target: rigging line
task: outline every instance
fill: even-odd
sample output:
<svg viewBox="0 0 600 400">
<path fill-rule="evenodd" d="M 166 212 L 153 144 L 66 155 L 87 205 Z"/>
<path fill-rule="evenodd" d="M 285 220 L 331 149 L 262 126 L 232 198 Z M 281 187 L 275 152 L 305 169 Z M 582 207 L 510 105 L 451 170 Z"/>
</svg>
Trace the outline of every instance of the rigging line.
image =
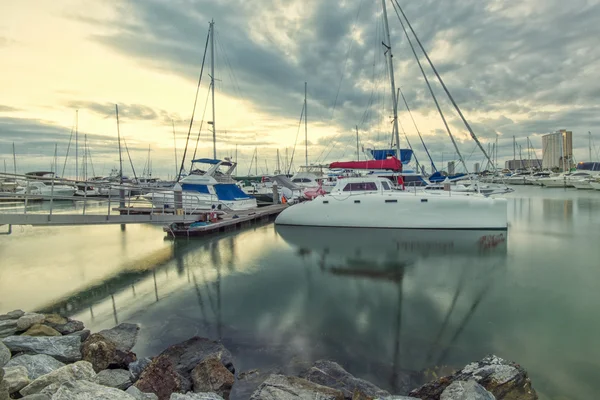
<svg viewBox="0 0 600 400">
<path fill-rule="evenodd" d="M 64 174 L 68 157 L 71 144 L 74 130 L 74 126 L 73 124 L 71 131 L 69 140 L 67 150 L 65 157 L 65 161 L 64 162 L 62 171 L 61 176 L 62 177 L 64 178 Z"/>
<path fill-rule="evenodd" d="M 199 91 L 202 79 L 205 62 L 208 46 L 210 34 L 215 34 L 212 32 L 210 27 L 207 36 L 203 57 L 202 61 L 201 70 L 199 76 L 197 88 L 191 118 L 185 146 L 180 168 L 176 181 L 179 182 L 184 166 L 186 155 L 190 137 L 194 119 Z"/>
<path fill-rule="evenodd" d="M 201 134 L 203 125 L 205 119 L 205 115 L 211 91 L 212 83 L 212 81 L 209 85 L 209 90 L 207 91 L 207 95 L 203 112 L 200 127 L 199 129 L 193 156 L 192 159 L 192 164 L 196 157 L 197 151 Z"/>
<path fill-rule="evenodd" d="M 492 161 L 482 145 L 472 129 L 470 125 L 462 113 L 462 112 L 447 88 L 428 55 L 421 42 L 405 14 L 402 8 L 398 2 L 398 0 L 393 0 L 402 14 L 415 38 L 418 44 L 439 81 L 448 97 L 452 103 L 454 107 L 458 113 L 461 119 L 467 128 L 472 138 L 488 160 Z M 496 170 L 495 165 L 493 170 Z M 404 24 L 403 27 L 404 30 Z"/>
<path fill-rule="evenodd" d="M 400 120 L 398 120 L 398 122 L 402 131 L 404 135 L 409 148 L 410 148 L 413 153 L 417 169 L 417 172 L 421 173 L 420 168 L 420 164 L 415 153 L 413 148 L 411 145 L 407 135 Z"/>
<path fill-rule="evenodd" d="M 400 22 L 408 41 L 417 62 L 424 78 L 435 103 L 439 113 L 445 126 L 454 147 L 468 175 L 468 169 L 448 124 L 433 90 L 415 50 L 401 17 L 400 16 L 396 7 L 397 3 L 397 0 L 395 0 L 392 4 L 395 12 Z"/>
<path fill-rule="evenodd" d="M 401 89 L 401 87 L 399 87 L 400 93 L 405 105 L 408 112 L 422 144 L 426 152 L 429 159 L 434 170 L 434 172 L 437 172 L 437 169 L 426 145 L 425 144 L 420 131 L 413 116 L 409 106 L 405 97 Z"/>
<path fill-rule="evenodd" d="M 128 148 L 125 138 L 123 136 L 123 140 L 126 150 L 134 176 L 134 178 L 137 182 L 137 177 L 133 163 Z M 121 178 L 122 180 L 122 177 Z"/>
<path fill-rule="evenodd" d="M 91 151 L 89 149 L 89 147 L 88 145 L 87 156 L 89 158 L 90 164 L 92 168 L 92 174 L 95 178 L 95 172 L 92 158 Z"/>
<path fill-rule="evenodd" d="M 287 174 L 289 175 L 295 152 L 298 137 L 302 123 L 303 118 L 305 109 L 304 104 L 303 105 L 299 121 L 297 133 L 292 152 L 290 162 L 288 167 Z"/>
</svg>

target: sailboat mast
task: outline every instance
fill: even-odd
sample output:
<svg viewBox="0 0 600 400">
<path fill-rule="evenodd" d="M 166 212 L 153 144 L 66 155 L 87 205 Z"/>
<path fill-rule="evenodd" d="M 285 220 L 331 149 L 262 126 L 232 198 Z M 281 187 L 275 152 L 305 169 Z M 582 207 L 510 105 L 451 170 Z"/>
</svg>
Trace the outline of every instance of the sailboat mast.
<svg viewBox="0 0 600 400">
<path fill-rule="evenodd" d="M 177 180 L 178 174 L 178 165 L 177 156 L 176 139 L 176 135 L 174 125 L 174 121 L 172 118 L 172 129 L 173 133 L 174 149 L 175 168 L 175 176 Z"/>
<path fill-rule="evenodd" d="M 277 173 L 280 173 L 280 160 L 279 149 L 277 149 Z"/>
<path fill-rule="evenodd" d="M 57 143 L 55 143 L 54 160 L 54 171 L 55 177 L 57 174 Z"/>
<path fill-rule="evenodd" d="M 214 67 L 214 20 L 212 20 L 210 24 L 210 30 L 211 52 L 211 85 L 212 107 L 212 116 L 213 138 L 213 158 L 215 159 L 217 158 L 216 147 L 216 133 L 215 110 L 215 90 Z"/>
<path fill-rule="evenodd" d="M 119 105 L 115 104 L 116 116 L 117 127 L 118 139 L 119 159 L 119 181 L 121 185 L 123 182 L 123 173 L 122 158 L 121 143 L 120 130 L 119 121 L 118 106 Z"/>
<path fill-rule="evenodd" d="M 516 140 L 514 134 L 513 136 L 513 159 L 516 165 Z"/>
<path fill-rule="evenodd" d="M 588 131 L 589 141 L 589 161 L 592 161 L 592 140 L 591 133 L 592 132 Z"/>
<path fill-rule="evenodd" d="M 76 110 L 76 120 L 75 139 L 75 153 L 76 165 L 76 175 L 75 179 L 77 180 L 79 178 L 78 171 L 79 173 L 78 166 L 78 120 L 78 110 Z"/>
<path fill-rule="evenodd" d="M 390 76 L 391 90 L 393 105 L 394 130 L 396 146 L 397 156 L 398 160 L 401 160 L 399 137 L 397 107 L 397 101 L 395 83 L 394 77 L 393 58 L 392 50 L 391 45 L 391 40 L 388 21 L 387 11 L 385 1 L 387 0 L 382 0 L 383 15 L 384 21 L 385 34 L 387 39 L 387 45 L 383 44 L 387 48 Z"/>
<path fill-rule="evenodd" d="M 305 89 L 304 108 L 304 112 L 305 132 L 305 165 L 308 166 L 308 151 L 307 130 L 307 82 L 305 82 Z"/>
<path fill-rule="evenodd" d="M 16 177 L 17 172 L 16 155 L 15 145 L 13 141 L 12 147 L 13 149 L 13 158 L 14 174 Z"/>
<path fill-rule="evenodd" d="M 359 144 L 359 136 L 358 127 L 356 124 L 356 145 L 357 157 L 357 161 L 360 161 Z"/>
</svg>

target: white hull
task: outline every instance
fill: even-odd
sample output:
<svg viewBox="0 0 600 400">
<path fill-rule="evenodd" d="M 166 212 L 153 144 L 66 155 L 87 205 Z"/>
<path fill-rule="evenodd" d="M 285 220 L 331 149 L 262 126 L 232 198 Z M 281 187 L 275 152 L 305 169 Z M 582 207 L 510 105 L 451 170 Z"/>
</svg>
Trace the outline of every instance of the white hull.
<svg viewBox="0 0 600 400">
<path fill-rule="evenodd" d="M 585 181 L 572 181 L 573 186 L 577 189 L 582 190 L 593 190 L 593 188 L 589 181 L 583 180 Z"/>
<path fill-rule="evenodd" d="M 227 201 L 219 201 L 216 196 L 198 193 L 190 194 L 184 192 L 182 196 L 183 204 L 183 209 L 204 210 L 210 210 L 213 205 L 221 205 L 229 209 L 236 211 L 250 210 L 251 209 L 257 208 L 257 203 L 255 198 L 247 199 Z M 161 208 L 174 208 L 174 193 L 151 193 L 143 196 L 144 198 L 152 203 L 154 207 Z"/>
<path fill-rule="evenodd" d="M 460 229 L 481 230 L 485 229 L 500 230 L 507 230 L 507 200 L 500 198 L 488 198 L 478 195 L 469 195 L 463 194 L 456 196 L 449 195 L 448 192 L 438 193 L 377 192 L 373 193 L 340 194 L 321 196 L 312 201 L 292 206 L 282 212 L 274 222 L 279 225 L 333 227 L 360 228 L 430 229 Z"/>
<path fill-rule="evenodd" d="M 596 190 L 600 190 L 600 182 L 590 182 L 591 187 Z"/>
<path fill-rule="evenodd" d="M 542 186 L 552 188 L 556 188 L 573 187 L 573 186 L 569 181 L 562 177 L 557 177 L 559 178 L 545 178 L 541 179 L 538 181 Z"/>
<path fill-rule="evenodd" d="M 506 183 L 508 184 L 515 185 L 525 185 L 530 184 L 526 177 L 513 178 L 511 179 L 510 177 L 506 179 Z"/>
</svg>

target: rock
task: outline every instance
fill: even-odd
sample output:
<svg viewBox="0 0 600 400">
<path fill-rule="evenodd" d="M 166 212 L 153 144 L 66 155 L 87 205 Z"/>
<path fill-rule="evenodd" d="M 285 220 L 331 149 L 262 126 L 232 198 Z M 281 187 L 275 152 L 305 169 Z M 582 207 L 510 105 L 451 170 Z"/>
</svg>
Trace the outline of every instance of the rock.
<svg viewBox="0 0 600 400">
<path fill-rule="evenodd" d="M 186 391 L 184 382 L 185 380 L 177 371 L 171 360 L 168 356 L 162 355 L 155 358 L 144 370 L 135 385 L 140 391 L 148 393 L 155 393 L 159 400 L 168 400 L 173 392 L 182 392 Z"/>
<path fill-rule="evenodd" d="M 401 396 L 387 396 L 385 397 L 377 399 L 380 400 L 421 400 L 413 397 Z"/>
<path fill-rule="evenodd" d="M 319 360 L 314 363 L 312 367 L 298 375 L 311 382 L 339 390 L 343 392 L 345 400 L 351 400 L 355 392 L 358 392 L 369 397 L 373 397 L 377 398 L 391 395 L 387 392 L 369 382 L 355 377 L 342 368 L 340 365 L 334 362 L 325 360 Z"/>
<path fill-rule="evenodd" d="M 296 399 L 309 400 L 317 399 L 322 400 L 343 400 L 344 396 L 342 392 L 338 390 L 329 388 L 306 380 L 301 378 L 281 375 L 271 375 L 252 395 L 250 400 L 294 400 Z"/>
<path fill-rule="evenodd" d="M 128 364 L 128 368 L 130 375 L 130 380 L 135 383 L 139 378 L 142 373 L 146 367 L 150 364 L 151 360 L 150 358 L 143 358 Z"/>
<path fill-rule="evenodd" d="M 75 336 L 80 337 L 80 339 L 83 343 L 90 335 L 91 331 L 87 329 L 83 329 L 85 330 L 82 330 L 68 334 L 68 336 Z"/>
<path fill-rule="evenodd" d="M 135 397 L 121 390 L 104 386 L 84 380 L 67 382 L 62 385 L 52 397 L 52 400 L 131 400 L 135 400 Z"/>
<path fill-rule="evenodd" d="M 111 369 L 105 370 L 99 372 L 96 377 L 96 382 L 102 385 L 119 389 L 124 390 L 132 385 L 129 375 L 129 371 L 121 369 Z"/>
<path fill-rule="evenodd" d="M 28 372 L 28 376 L 30 380 L 34 380 L 40 377 L 64 366 L 65 364 L 48 355 L 42 354 L 36 355 L 22 355 L 12 358 L 6 365 L 7 367 L 22 366 L 26 368 Z"/>
<path fill-rule="evenodd" d="M 11 353 L 10 351 L 2 341 L 0 341 L 0 368 L 4 367 L 9 361 L 11 357 Z"/>
<path fill-rule="evenodd" d="M 440 397 L 440 400 L 495 400 L 495 397 L 483 387 L 474 381 L 455 381 L 445 389 Z"/>
<path fill-rule="evenodd" d="M 9 320 L 15 320 L 19 318 L 25 314 L 22 310 L 15 310 L 6 314 L 0 315 L 0 321 Z"/>
<path fill-rule="evenodd" d="M 0 321 L 0 338 L 8 337 L 9 336 L 14 335 L 17 331 L 17 320 L 11 319 L 6 320 Z"/>
<path fill-rule="evenodd" d="M 61 384 L 73 380 L 93 380 L 96 375 L 91 364 L 86 361 L 79 361 L 75 363 L 67 365 L 45 375 L 43 375 L 36 379 L 20 391 L 21 395 L 28 395 L 38 393 L 48 386 L 54 384 Z"/>
<path fill-rule="evenodd" d="M 23 388 L 29 384 L 30 382 L 27 369 L 22 366 L 17 366 L 13 367 L 4 367 L 4 381 L 7 383 L 8 387 L 9 394 L 15 393 Z"/>
<path fill-rule="evenodd" d="M 57 314 L 46 314 L 45 317 L 45 324 L 51 327 L 59 332 L 63 335 L 68 335 L 72 333 L 80 331 L 84 329 L 84 325 L 83 322 L 63 317 Z"/>
<path fill-rule="evenodd" d="M 118 349 L 115 352 L 115 356 L 111 363 L 110 362 L 109 368 L 118 369 L 128 369 L 129 365 L 137 360 L 136 354 L 130 351 L 122 351 Z"/>
<path fill-rule="evenodd" d="M 173 393 L 169 400 L 224 400 L 222 397 L 214 393 L 197 393 L 189 392 L 185 394 L 177 393 Z"/>
<path fill-rule="evenodd" d="M 0 381 L 0 400 L 10 400 L 8 389 L 8 383 L 5 381 Z"/>
<path fill-rule="evenodd" d="M 226 368 L 233 373 L 235 373 L 231 354 L 221 343 L 204 338 L 198 337 L 194 337 L 179 344 L 172 345 L 160 354 L 170 359 L 175 369 L 183 379 L 183 391 L 186 392 L 190 390 L 192 385 L 191 380 L 191 371 L 200 363 L 204 360 L 211 357 L 217 357 Z"/>
<path fill-rule="evenodd" d="M 35 394 L 27 396 L 21 398 L 21 400 L 51 400 L 51 396 L 39 393 L 40 394 Z"/>
<path fill-rule="evenodd" d="M 89 336 L 89 337 L 83 344 L 81 348 L 82 359 L 91 363 L 95 371 L 98 372 L 107 368 L 115 358 L 116 354 L 116 346 L 114 342 L 104 337 L 103 335 L 97 333 Z"/>
<path fill-rule="evenodd" d="M 21 334 L 23 335 L 30 336 L 62 336 L 59 332 L 52 328 L 46 325 L 42 324 L 34 324 L 25 332 Z"/>
<path fill-rule="evenodd" d="M 193 390 L 195 393 L 212 392 L 221 396 L 226 400 L 230 399 L 229 398 L 232 386 L 235 380 L 234 376 L 221 362 L 219 358 L 215 357 L 211 357 L 204 360 L 195 367 L 191 373 L 191 377 L 193 384 Z"/>
<path fill-rule="evenodd" d="M 140 400 L 158 400 L 158 398 L 156 394 L 152 393 L 146 393 L 142 392 L 137 388 L 135 386 L 131 386 L 125 391 L 129 394 L 132 395 L 135 399 Z"/>
<path fill-rule="evenodd" d="M 139 329 L 138 324 L 122 323 L 115 327 L 107 330 L 103 330 L 97 333 L 112 341 L 116 344 L 116 348 L 124 352 L 129 352 L 134 346 L 136 342 Z"/>
<path fill-rule="evenodd" d="M 17 320 L 17 327 L 19 331 L 24 331 L 28 329 L 32 326 L 36 324 L 40 324 L 44 322 L 45 318 L 44 314 L 30 313 L 26 313 Z"/>
<path fill-rule="evenodd" d="M 413 390 L 409 395 L 425 400 L 437 400 L 448 386 L 456 381 L 469 381 L 473 380 L 482 386 L 494 395 L 497 400 L 511 400 L 515 399 L 524 400 L 538 400 L 537 394 L 533 388 L 527 373 L 521 366 L 515 363 L 506 361 L 496 356 L 492 355 L 486 357 L 480 361 L 469 364 L 459 371 L 451 375 L 426 384 L 417 389 Z"/>
<path fill-rule="evenodd" d="M 261 384 L 272 374 L 281 374 L 281 370 L 265 371 L 254 369 L 253 370 L 245 371 L 238 374 L 237 379 L 232 389 L 230 397 L 238 399 L 248 399 L 251 395 L 258 387 Z"/>
<path fill-rule="evenodd" d="M 81 360 L 80 341 L 77 337 L 62 336 L 58 337 L 41 337 L 19 336 L 11 336 L 2 340 L 12 353 L 21 352 L 28 354 L 45 354 L 53 357 L 60 361 L 67 362 L 72 362 Z"/>
</svg>

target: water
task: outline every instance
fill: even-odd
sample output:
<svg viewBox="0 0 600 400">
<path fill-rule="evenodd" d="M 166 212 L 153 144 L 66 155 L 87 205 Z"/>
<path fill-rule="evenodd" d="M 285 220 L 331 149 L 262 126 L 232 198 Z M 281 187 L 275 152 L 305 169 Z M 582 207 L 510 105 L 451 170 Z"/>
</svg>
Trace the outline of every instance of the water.
<svg viewBox="0 0 600 400">
<path fill-rule="evenodd" d="M 338 229 L 283 229 L 268 225 L 228 235 L 196 240 L 167 241 L 160 227 L 145 225 L 76 227 L 16 228 L 11 236 L 0 236 L 0 313 L 14 309 L 61 311 L 81 320 L 94 331 L 126 321 L 142 324 L 136 351 L 140 356 L 156 355 L 168 345 L 198 335 L 222 340 L 234 355 L 237 371 L 255 368 L 291 368 L 322 358 L 337 360 L 350 371 L 389 390 L 402 391 L 433 375 L 423 372 L 437 365 L 444 371 L 493 353 L 524 365 L 542 399 L 571 399 L 594 398 L 600 389 L 595 372 L 599 370 L 600 348 L 596 347 L 600 318 L 596 310 L 600 297 L 597 287 L 599 280 L 600 192 L 520 187 L 509 196 L 510 228 L 506 236 L 498 232 L 349 231 Z"/>
</svg>

